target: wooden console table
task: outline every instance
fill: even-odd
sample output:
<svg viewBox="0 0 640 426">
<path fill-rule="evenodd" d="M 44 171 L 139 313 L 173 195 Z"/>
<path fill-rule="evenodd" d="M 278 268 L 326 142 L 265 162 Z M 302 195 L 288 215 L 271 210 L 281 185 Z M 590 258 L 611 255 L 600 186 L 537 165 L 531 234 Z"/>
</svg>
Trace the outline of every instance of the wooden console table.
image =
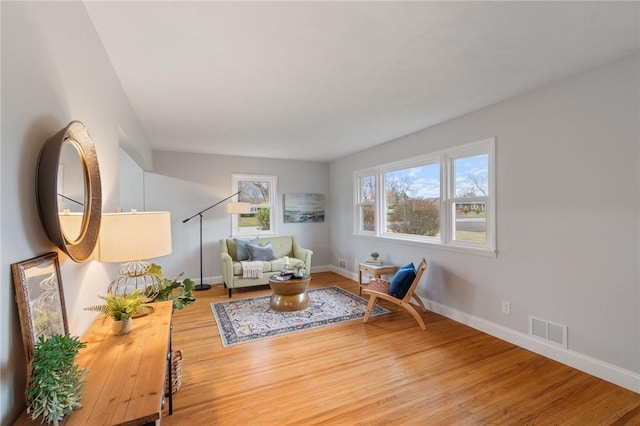
<svg viewBox="0 0 640 426">
<path fill-rule="evenodd" d="M 139 425 L 160 424 L 165 397 L 165 379 L 171 375 L 171 327 L 172 301 L 153 303 L 154 313 L 134 319 L 131 332 L 120 336 L 112 335 L 110 318 L 104 321 L 101 315 L 80 340 L 87 343 L 87 348 L 80 349 L 75 363 L 82 368 L 86 368 L 85 378 L 86 382 L 85 392 L 81 400 L 83 407 L 65 418 L 60 424 L 69 426 L 74 425 Z M 25 411 L 14 425 L 39 425 L 41 419 L 31 420 Z M 171 389 L 168 389 L 169 407 L 172 412 L 172 400 Z"/>
</svg>

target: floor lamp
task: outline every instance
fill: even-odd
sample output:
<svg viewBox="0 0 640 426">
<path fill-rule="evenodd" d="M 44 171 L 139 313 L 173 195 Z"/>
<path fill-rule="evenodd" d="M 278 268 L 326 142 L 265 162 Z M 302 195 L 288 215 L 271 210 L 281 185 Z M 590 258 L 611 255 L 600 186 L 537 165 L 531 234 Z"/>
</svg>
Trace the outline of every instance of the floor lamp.
<svg viewBox="0 0 640 426">
<path fill-rule="evenodd" d="M 242 191 L 239 191 L 227 197 L 199 212 L 188 218 L 182 221 L 185 223 L 197 216 L 199 216 L 200 247 L 200 283 L 194 286 L 194 290 L 206 290 L 211 288 L 211 284 L 203 284 L 203 254 L 202 249 L 203 245 L 202 240 L 202 214 L 212 208 L 237 195 Z"/>
</svg>

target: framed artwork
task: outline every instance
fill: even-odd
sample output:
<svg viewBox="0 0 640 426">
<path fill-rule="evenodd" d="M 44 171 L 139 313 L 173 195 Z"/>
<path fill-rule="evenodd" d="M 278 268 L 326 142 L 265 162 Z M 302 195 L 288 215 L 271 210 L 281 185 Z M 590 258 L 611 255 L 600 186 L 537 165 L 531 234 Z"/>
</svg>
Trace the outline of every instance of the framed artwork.
<svg viewBox="0 0 640 426">
<path fill-rule="evenodd" d="M 41 256 L 11 265 L 13 281 L 15 286 L 25 354 L 28 362 L 32 361 L 34 345 L 40 336 L 47 338 L 57 334 L 68 334 L 68 326 L 59 265 L 58 254 L 53 252 Z"/>
<path fill-rule="evenodd" d="M 297 223 L 324 222 L 325 211 L 324 208 L 324 194 L 300 193 L 284 194 L 284 223 Z"/>
</svg>

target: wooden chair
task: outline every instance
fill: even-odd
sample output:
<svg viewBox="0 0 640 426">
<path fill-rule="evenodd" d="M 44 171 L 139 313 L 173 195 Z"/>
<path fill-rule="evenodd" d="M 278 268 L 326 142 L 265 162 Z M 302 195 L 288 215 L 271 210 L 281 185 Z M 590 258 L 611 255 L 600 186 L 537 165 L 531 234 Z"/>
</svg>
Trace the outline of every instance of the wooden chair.
<svg viewBox="0 0 640 426">
<path fill-rule="evenodd" d="M 390 294 L 390 281 L 379 278 L 375 278 L 361 291 L 370 296 L 363 322 L 367 323 L 371 312 L 378 298 L 383 299 L 399 306 L 407 310 L 417 321 L 422 330 L 426 330 L 423 320 L 410 301 L 413 297 L 424 313 L 426 309 L 420 298 L 414 292 L 427 266 L 426 260 L 423 258 L 416 270 L 416 276 L 405 296 L 401 299 L 395 297 Z"/>
</svg>

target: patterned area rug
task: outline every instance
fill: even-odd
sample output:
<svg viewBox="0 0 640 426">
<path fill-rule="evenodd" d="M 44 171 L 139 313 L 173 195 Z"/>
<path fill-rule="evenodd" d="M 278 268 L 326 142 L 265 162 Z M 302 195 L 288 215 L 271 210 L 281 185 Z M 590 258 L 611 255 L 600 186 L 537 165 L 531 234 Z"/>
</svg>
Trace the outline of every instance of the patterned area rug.
<svg viewBox="0 0 640 426">
<path fill-rule="evenodd" d="M 308 308 L 300 311 L 288 312 L 279 312 L 269 309 L 270 296 L 211 303 L 211 307 L 220 331 L 223 346 L 230 346 L 282 335 L 321 327 L 363 318 L 365 313 L 368 300 L 335 286 L 308 290 L 310 304 Z M 370 316 L 385 314 L 391 312 L 386 309 L 376 305 Z"/>
</svg>

